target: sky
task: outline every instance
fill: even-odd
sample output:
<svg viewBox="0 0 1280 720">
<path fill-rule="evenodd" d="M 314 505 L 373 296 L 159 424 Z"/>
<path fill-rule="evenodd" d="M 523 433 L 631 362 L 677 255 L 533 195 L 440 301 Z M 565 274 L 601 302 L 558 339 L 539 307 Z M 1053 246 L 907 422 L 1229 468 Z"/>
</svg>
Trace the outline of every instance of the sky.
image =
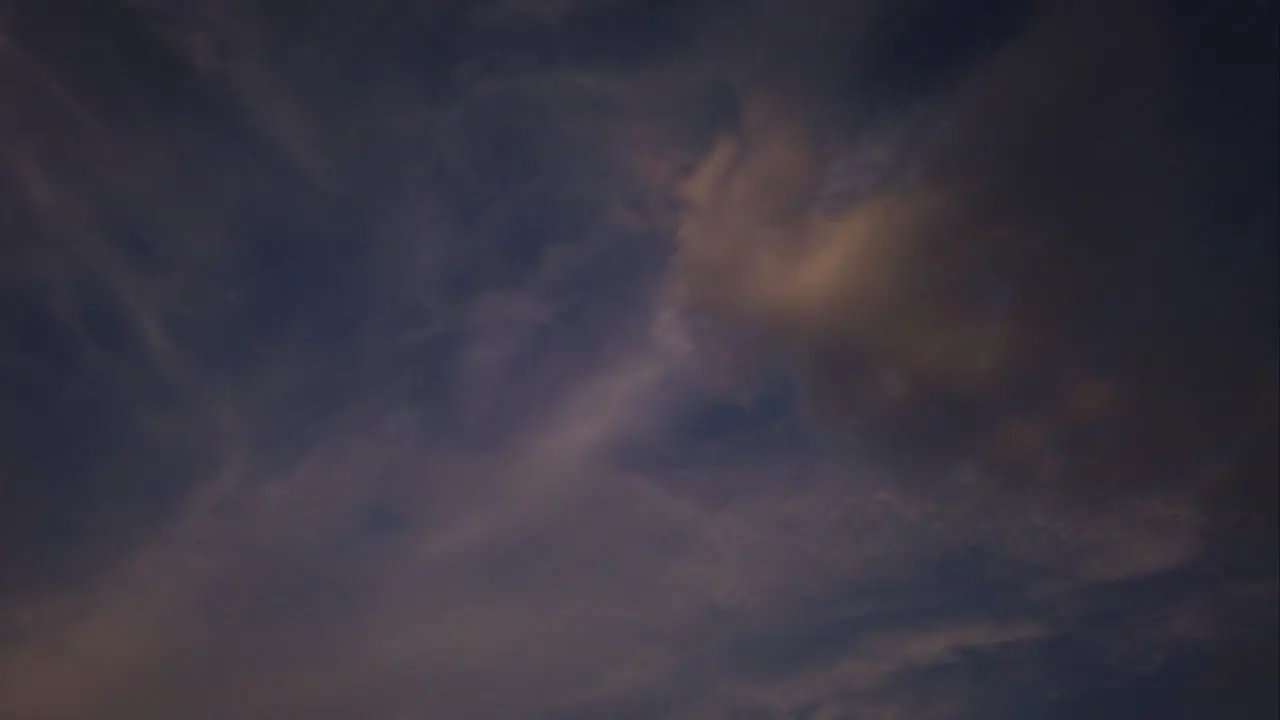
<svg viewBox="0 0 1280 720">
<path fill-rule="evenodd" d="M 4 0 L 0 13 L 0 718 L 11 720 L 773 719 L 838 720 L 1273 718 L 1280 714 L 1280 447 L 1280 102 L 1275 5 L 1265 0 L 475 0 Z"/>
</svg>

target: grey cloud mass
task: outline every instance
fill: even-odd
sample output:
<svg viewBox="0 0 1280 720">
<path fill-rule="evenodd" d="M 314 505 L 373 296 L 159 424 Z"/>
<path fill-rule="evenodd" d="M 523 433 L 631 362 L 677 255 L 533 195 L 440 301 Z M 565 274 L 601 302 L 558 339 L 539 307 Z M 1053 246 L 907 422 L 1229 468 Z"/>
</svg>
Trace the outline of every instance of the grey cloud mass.
<svg viewBox="0 0 1280 720">
<path fill-rule="evenodd" d="M 27 720 L 346 718 L 1266 718 L 1277 714 L 1277 367 L 1278 107 L 1274 9 L 1262 2 L 1061 2 L 548 0 L 323 2 L 11 0 L 0 8 L 0 719 Z"/>
</svg>

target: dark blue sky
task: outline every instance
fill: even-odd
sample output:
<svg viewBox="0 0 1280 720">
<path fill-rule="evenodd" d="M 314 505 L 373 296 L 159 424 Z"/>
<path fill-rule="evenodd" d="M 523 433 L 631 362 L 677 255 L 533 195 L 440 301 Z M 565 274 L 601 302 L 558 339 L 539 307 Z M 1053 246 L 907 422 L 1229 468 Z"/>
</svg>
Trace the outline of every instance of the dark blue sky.
<svg viewBox="0 0 1280 720">
<path fill-rule="evenodd" d="M 555 718 L 1276 718 L 1280 360 L 1280 128 L 1275 9 L 1270 2 L 827 0 L 522 0 L 281 3 L 263 0 L 7 0 L 0 5 L 0 710 L 4 720 Z"/>
</svg>

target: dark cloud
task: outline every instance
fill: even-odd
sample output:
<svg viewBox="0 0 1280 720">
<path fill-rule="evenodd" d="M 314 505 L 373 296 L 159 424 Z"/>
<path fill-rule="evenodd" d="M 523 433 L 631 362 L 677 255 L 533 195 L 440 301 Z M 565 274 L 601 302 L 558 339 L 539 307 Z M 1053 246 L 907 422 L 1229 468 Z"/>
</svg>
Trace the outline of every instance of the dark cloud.
<svg viewBox="0 0 1280 720">
<path fill-rule="evenodd" d="M 1247 34 L 1247 8 L 1204 20 L 1137 3 L 1115 7 L 995 7 L 963 17 L 972 27 L 932 16 L 933 8 L 895 7 L 871 28 L 885 26 L 869 54 L 888 53 L 863 83 L 873 105 L 878 82 L 909 94 L 894 104 L 926 107 L 937 129 L 899 142 L 912 149 L 884 151 L 921 169 L 847 199 L 840 209 L 823 212 L 813 202 L 827 180 L 829 123 L 814 124 L 811 106 L 763 91 L 756 103 L 767 106 L 708 161 L 694 186 L 684 232 L 696 292 L 718 295 L 704 300 L 749 322 L 770 325 L 774 338 L 796 346 L 821 403 L 842 406 L 840 412 L 875 413 L 873 426 L 901 433 L 909 446 L 931 439 L 952 454 L 976 442 L 960 428 L 988 434 L 1018 422 L 1023 435 L 1062 438 L 1082 467 L 1069 482 L 1091 485 L 1177 484 L 1178 468 L 1263 431 L 1251 399 L 1274 392 L 1274 283 L 1248 269 L 1270 266 L 1275 247 L 1263 227 L 1242 228 L 1234 218 L 1274 216 L 1274 202 L 1255 196 L 1247 211 L 1207 190 L 1205 160 L 1256 188 L 1277 182 L 1262 161 L 1222 168 L 1230 131 L 1198 120 L 1210 85 L 1206 48 L 1193 46 L 1206 23 L 1230 24 L 1257 49 L 1263 38 Z M 1256 75 L 1251 82 L 1251 115 L 1275 116 L 1274 100 Z M 1235 130 L 1257 139 L 1256 151 L 1275 155 L 1252 116 Z M 1091 454 L 1111 470 L 1087 469 Z M 855 147 L 863 130 L 849 129 Z"/>
</svg>

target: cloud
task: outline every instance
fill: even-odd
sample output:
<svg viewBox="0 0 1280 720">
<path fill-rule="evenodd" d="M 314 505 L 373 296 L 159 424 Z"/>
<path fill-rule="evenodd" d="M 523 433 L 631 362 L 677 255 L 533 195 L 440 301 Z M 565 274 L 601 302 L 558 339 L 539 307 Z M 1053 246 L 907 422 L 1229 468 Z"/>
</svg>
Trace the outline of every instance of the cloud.
<svg viewBox="0 0 1280 720">
<path fill-rule="evenodd" d="M 1031 624 L 1013 622 L 1002 626 L 978 624 L 966 626 L 959 624 L 933 631 L 921 629 L 898 635 L 886 632 L 883 637 L 871 638 L 847 659 L 820 670 L 775 682 L 756 682 L 728 690 L 723 697 L 711 701 L 712 714 L 725 714 L 744 709 L 778 715 L 806 711 L 839 710 L 842 698 L 853 697 L 882 684 L 888 677 L 920 668 L 945 664 L 960 654 L 986 648 L 1032 641 L 1041 637 L 1043 630 Z"/>
<path fill-rule="evenodd" d="M 695 304 L 718 310 L 739 322 L 756 323 L 799 352 L 841 336 L 860 335 L 874 372 L 896 370 L 927 385 L 941 384 L 950 388 L 979 384 L 999 364 L 1002 338 L 992 322 L 953 312 L 912 269 L 927 261 L 921 245 L 942 212 L 926 190 L 899 197 L 871 198 L 834 217 L 815 207 L 821 176 L 818 149 L 800 126 L 785 119 L 785 113 L 752 108 L 745 123 L 749 140 L 721 142 L 685 187 L 686 210 L 680 232 L 682 278 Z"/>
<path fill-rule="evenodd" d="M 1218 301 L 1187 260 L 1222 209 L 1197 191 L 1194 148 L 1207 141 L 1188 121 L 1185 99 L 1173 83 L 1188 59 L 1180 17 L 1136 3 L 1122 8 L 1037 6 L 1015 25 L 1001 25 L 981 52 L 969 52 L 945 82 L 922 83 L 907 101 L 916 131 L 900 140 L 876 131 L 876 122 L 843 120 L 843 129 L 832 130 L 833 118 L 851 118 L 839 101 L 796 103 L 765 85 L 747 86 L 741 122 L 708 151 L 682 189 L 678 275 L 691 305 L 749 333 L 762 333 L 805 377 L 816 405 L 837 415 L 867 418 L 859 432 L 887 432 L 886 441 L 969 447 L 975 438 L 956 434 L 957 423 L 1012 438 L 1038 423 L 1055 438 L 1069 438 L 1072 456 L 1101 464 L 1137 463 L 1121 484 L 1174 483 L 1175 469 L 1140 448 L 1195 431 L 1174 429 L 1187 412 L 1163 401 L 1190 387 L 1200 413 L 1256 394 L 1262 366 L 1262 335 L 1232 330 L 1213 367 L 1188 361 L 1209 326 L 1200 324 Z M 1108 386 L 1106 408 L 1051 421 L 1088 384 Z M 892 155 L 903 172 L 889 178 L 863 164 L 869 179 L 849 177 L 861 156 Z M 1153 325 L 1142 318 L 1147 303 L 1176 303 L 1181 320 Z M 1233 328 L 1262 309 L 1241 302 L 1219 310 Z M 1072 481 L 1097 489 L 1104 475 L 1082 469 Z M 880 22 L 924 22 L 905 9 Z M 1249 422 L 1237 415 L 1221 421 L 1242 432 Z"/>
</svg>

